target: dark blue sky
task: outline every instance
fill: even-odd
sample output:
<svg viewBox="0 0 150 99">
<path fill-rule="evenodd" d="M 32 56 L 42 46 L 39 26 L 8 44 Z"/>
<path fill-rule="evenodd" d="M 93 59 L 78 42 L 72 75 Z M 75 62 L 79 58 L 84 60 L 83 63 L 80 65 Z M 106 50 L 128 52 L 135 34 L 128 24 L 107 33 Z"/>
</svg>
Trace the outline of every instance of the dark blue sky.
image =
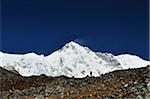
<svg viewBox="0 0 150 99">
<path fill-rule="evenodd" d="M 57 49 L 61 47 L 66 43 L 72 40 L 88 46 L 95 51 L 110 52 L 116 54 L 125 53 L 129 53 L 136 54 L 148 60 L 148 55 L 149 51 L 148 46 L 149 35 L 148 30 L 148 0 L 1 0 L 2 11 L 1 16 L 2 21 L 1 32 L 1 51 L 16 53 L 23 53 L 33 51 L 39 54 L 44 53 L 45 55 L 51 53 Z"/>
</svg>

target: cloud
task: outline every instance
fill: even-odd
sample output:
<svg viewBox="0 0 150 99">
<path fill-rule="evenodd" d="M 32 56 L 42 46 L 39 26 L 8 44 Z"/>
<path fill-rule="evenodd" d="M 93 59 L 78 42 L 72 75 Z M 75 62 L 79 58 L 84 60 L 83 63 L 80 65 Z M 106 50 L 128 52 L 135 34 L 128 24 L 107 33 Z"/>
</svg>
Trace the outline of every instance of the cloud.
<svg viewBox="0 0 150 99">
<path fill-rule="evenodd" d="M 79 38 L 74 39 L 74 41 L 82 45 L 87 45 L 87 40 L 83 38 L 77 37 Z"/>
</svg>

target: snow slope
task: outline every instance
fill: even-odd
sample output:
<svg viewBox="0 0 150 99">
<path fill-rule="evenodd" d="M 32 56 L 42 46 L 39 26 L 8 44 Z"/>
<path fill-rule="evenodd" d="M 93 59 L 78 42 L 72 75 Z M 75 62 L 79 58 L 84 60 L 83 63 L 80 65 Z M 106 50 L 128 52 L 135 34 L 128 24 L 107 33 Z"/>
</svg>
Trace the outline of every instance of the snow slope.
<svg viewBox="0 0 150 99">
<path fill-rule="evenodd" d="M 123 69 L 134 68 L 140 68 L 141 66 L 145 66 L 149 64 L 150 66 L 150 61 L 145 61 L 141 58 L 135 55 L 125 54 L 124 55 L 120 55 L 116 56 L 115 57 L 121 65 L 122 65 Z"/>
<path fill-rule="evenodd" d="M 94 52 L 87 47 L 84 47 L 74 42 L 70 42 L 65 45 L 65 46 L 49 55 L 48 56 L 38 55 L 34 53 L 30 53 L 22 55 L 16 54 L 9 54 L 0 52 L 0 66 L 8 70 L 14 70 L 18 71 L 18 73 L 24 76 L 38 75 L 45 74 L 49 76 L 57 76 L 64 75 L 69 77 L 73 77 L 79 78 L 86 77 L 87 75 L 96 77 L 101 75 L 102 74 L 110 72 L 116 70 L 132 68 L 136 68 L 143 67 L 149 65 L 150 65 L 150 61 L 147 61 L 140 58 L 138 56 L 126 54 L 122 55 L 114 56 L 113 54 L 109 53 Z"/>
</svg>

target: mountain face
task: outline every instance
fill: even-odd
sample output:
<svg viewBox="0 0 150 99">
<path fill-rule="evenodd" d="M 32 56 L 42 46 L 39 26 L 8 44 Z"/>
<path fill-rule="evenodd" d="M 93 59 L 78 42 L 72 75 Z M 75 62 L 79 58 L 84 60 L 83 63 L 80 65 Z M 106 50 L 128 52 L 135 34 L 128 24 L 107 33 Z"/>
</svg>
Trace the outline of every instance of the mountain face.
<svg viewBox="0 0 150 99">
<path fill-rule="evenodd" d="M 92 76 L 96 77 L 101 75 L 112 71 L 125 69 L 132 68 L 137 68 L 144 67 L 148 65 L 150 65 L 150 61 L 147 61 L 140 58 L 138 56 L 126 54 L 122 55 L 115 56 L 112 54 L 108 53 L 94 52 L 87 47 L 84 47 L 74 42 L 70 42 L 60 49 L 47 56 L 42 55 L 38 55 L 34 53 L 30 53 L 22 55 L 14 54 L 9 54 L 0 52 L 0 65 L 1 67 L 11 71 L 17 71 L 20 75 L 25 76 L 39 75 L 44 74 L 48 76 L 54 76 L 52 77 L 58 76 L 65 75 L 63 76 L 71 77 L 82 78 L 88 76 Z"/>
</svg>

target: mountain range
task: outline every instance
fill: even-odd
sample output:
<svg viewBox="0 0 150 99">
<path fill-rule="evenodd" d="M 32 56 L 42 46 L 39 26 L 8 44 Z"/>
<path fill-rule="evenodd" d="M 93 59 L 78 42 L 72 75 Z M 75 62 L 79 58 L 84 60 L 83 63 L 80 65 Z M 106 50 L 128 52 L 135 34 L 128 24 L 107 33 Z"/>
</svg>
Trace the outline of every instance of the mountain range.
<svg viewBox="0 0 150 99">
<path fill-rule="evenodd" d="M 99 76 L 103 74 L 117 70 L 121 70 L 125 69 L 134 68 L 147 67 L 145 66 L 150 65 L 150 61 L 145 60 L 135 55 L 126 54 L 116 55 L 116 56 L 110 53 L 95 52 L 90 49 L 86 46 L 82 46 L 79 44 L 75 42 L 71 41 L 63 46 L 63 47 L 57 50 L 51 54 L 47 56 L 42 55 L 38 55 L 34 53 L 20 54 L 12 54 L 1 52 L 0 53 L 0 65 L 1 67 L 10 71 L 16 72 L 23 76 L 29 76 L 45 74 L 45 75 L 54 77 L 63 75 L 69 77 L 82 78 L 88 76 L 98 77 Z"/>
</svg>

